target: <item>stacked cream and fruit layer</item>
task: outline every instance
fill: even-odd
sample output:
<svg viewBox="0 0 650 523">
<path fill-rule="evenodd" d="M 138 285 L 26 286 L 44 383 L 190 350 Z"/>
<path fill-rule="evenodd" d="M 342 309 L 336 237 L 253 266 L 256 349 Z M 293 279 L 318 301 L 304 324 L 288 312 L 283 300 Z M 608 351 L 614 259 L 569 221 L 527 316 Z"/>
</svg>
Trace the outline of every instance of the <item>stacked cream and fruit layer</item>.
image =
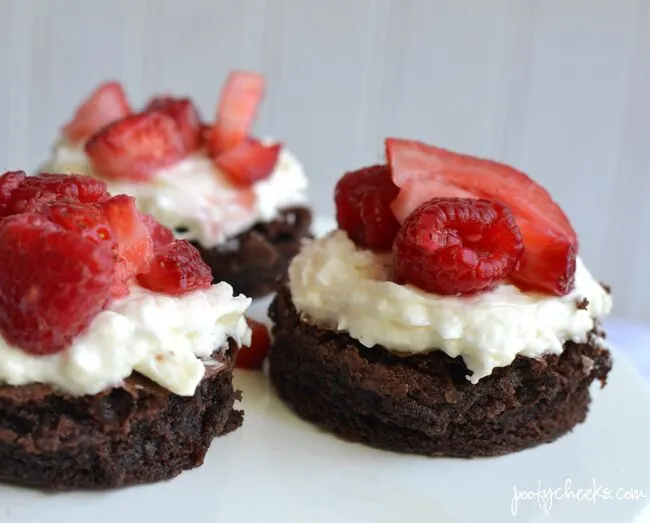
<svg viewBox="0 0 650 523">
<path fill-rule="evenodd" d="M 308 203 L 308 182 L 303 167 L 296 157 L 280 144 L 270 139 L 260 141 L 248 135 L 264 91 L 264 79 L 253 72 L 232 72 L 224 85 L 214 125 L 203 124 L 193 103 L 187 98 L 160 97 L 152 99 L 142 112 L 133 114 L 121 85 L 113 82 L 101 85 L 79 108 L 73 120 L 63 128 L 61 138 L 55 145 L 50 159 L 40 171 L 86 174 L 107 182 L 110 193 L 134 195 L 141 210 L 153 216 L 164 225 L 176 231 L 178 237 L 196 241 L 206 248 L 211 248 L 248 229 L 256 223 L 274 220 L 283 209 Z"/>
<path fill-rule="evenodd" d="M 250 344 L 251 332 L 244 314 L 252 301 L 249 297 L 233 295 L 233 288 L 226 283 L 212 284 L 212 274 L 195 247 L 185 240 L 174 239 L 173 232 L 139 211 L 132 196 L 107 194 L 105 184 L 87 176 L 43 174 L 29 177 L 20 171 L 4 173 L 0 178 L 0 383 L 16 386 L 40 383 L 74 395 L 94 394 L 108 388 L 121 386 L 126 378 L 137 372 L 177 395 L 192 396 L 209 366 L 222 366 L 220 355 L 233 343 L 239 346 Z"/>
<path fill-rule="evenodd" d="M 322 327 L 343 331 L 367 347 L 380 346 L 402 355 L 425 353 L 438 348 L 452 357 L 461 356 L 472 375 L 467 377 L 474 383 L 491 374 L 495 368 L 509 365 L 519 355 L 534 358 L 562 352 L 565 341 L 602 343 L 594 329 L 601 318 L 609 313 L 613 304 L 609 293 L 589 272 L 577 254 L 577 239 L 565 215 L 544 190 L 524 174 L 502 164 L 461 155 L 413 141 L 388 139 L 386 144 L 388 164 L 346 174 L 336 187 L 338 229 L 306 245 L 290 266 L 290 290 L 296 307 L 306 320 Z"/>
<path fill-rule="evenodd" d="M 193 291 L 183 296 L 168 296 L 148 290 L 136 285 L 132 286 L 128 297 L 114 301 L 94 318 L 87 329 L 59 352 L 45 356 L 33 355 L 7 342 L 4 338 L 0 339 L 0 382 L 16 386 L 37 383 L 50 384 L 61 390 L 75 395 L 94 394 L 111 387 L 119 386 L 135 371 L 177 395 L 192 396 L 204 375 L 206 365 L 221 365 L 210 358 L 213 353 L 227 348 L 228 340 L 233 340 L 238 346 L 250 344 L 250 330 L 243 315 L 252 301 L 244 296 L 233 296 L 232 288 L 227 283 L 219 283 L 207 289 Z"/>
</svg>

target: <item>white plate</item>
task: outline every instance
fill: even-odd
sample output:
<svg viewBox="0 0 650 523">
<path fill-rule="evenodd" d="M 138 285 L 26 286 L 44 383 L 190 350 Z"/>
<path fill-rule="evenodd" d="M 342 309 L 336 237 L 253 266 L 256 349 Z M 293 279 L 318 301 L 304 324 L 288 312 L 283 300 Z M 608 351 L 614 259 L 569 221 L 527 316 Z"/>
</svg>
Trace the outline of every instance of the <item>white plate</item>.
<svg viewBox="0 0 650 523">
<path fill-rule="evenodd" d="M 11 487 L 0 487 L 0 522 L 43 523 L 128 523 L 132 522 L 317 523 L 343 522 L 358 523 L 471 523 L 538 522 L 641 523 L 650 521 L 650 391 L 618 350 L 607 388 L 593 391 L 594 404 L 587 420 L 570 434 L 549 445 L 498 458 L 467 460 L 416 457 L 385 452 L 342 441 L 298 419 L 278 400 L 262 373 L 241 371 L 236 375 L 236 385 L 244 391 L 245 423 L 241 429 L 213 443 L 203 466 L 168 482 L 101 493 L 77 493 L 49 494 Z M 542 489 L 557 489 L 546 512 L 541 499 L 520 500 L 516 517 L 511 514 L 514 491 L 537 491 L 540 484 Z M 590 489 L 595 483 L 602 497 L 609 488 L 611 499 L 577 500 L 579 489 Z M 636 501 L 615 499 L 621 494 L 633 495 L 632 488 L 646 497 Z M 269 299 L 254 304 L 253 314 L 261 319 Z M 573 499 L 557 499 L 565 490 Z"/>
</svg>

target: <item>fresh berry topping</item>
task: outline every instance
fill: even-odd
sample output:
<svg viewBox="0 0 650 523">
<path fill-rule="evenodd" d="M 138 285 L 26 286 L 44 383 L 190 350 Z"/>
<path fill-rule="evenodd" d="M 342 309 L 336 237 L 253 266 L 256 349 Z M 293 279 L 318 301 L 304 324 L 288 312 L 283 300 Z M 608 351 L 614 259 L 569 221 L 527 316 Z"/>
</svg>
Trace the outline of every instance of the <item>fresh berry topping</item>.
<svg viewBox="0 0 650 523">
<path fill-rule="evenodd" d="M 202 126 L 199 113 L 192 102 L 189 98 L 158 97 L 151 100 L 144 112 L 158 111 L 166 114 L 174 119 L 182 137 L 185 148 L 189 153 L 199 148 L 201 137 Z"/>
<path fill-rule="evenodd" d="M 335 192 L 336 215 L 339 227 L 347 232 L 350 239 L 358 245 L 381 251 L 390 249 L 400 226 L 392 212 L 390 205 L 397 195 L 399 190 L 392 181 L 389 168 L 385 165 L 378 165 L 345 174 L 336 185 Z"/>
<path fill-rule="evenodd" d="M 182 135 L 174 118 L 161 112 L 154 111 L 129 116 L 106 127 L 92 137 L 85 146 L 85 150 L 97 172 L 106 178 L 120 180 L 145 181 L 150 180 L 157 171 L 175 164 L 187 156 L 188 151 L 184 143 Z"/>
<path fill-rule="evenodd" d="M 161 292 L 171 295 L 181 295 L 199 289 L 209 288 L 213 280 L 211 270 L 202 259 L 197 249 L 186 240 L 177 240 L 167 245 L 159 248 L 148 271 L 138 275 L 138 281 L 144 287 L 156 292 Z"/>
<path fill-rule="evenodd" d="M 12 198 L 11 197 L 14 190 L 19 187 L 21 183 L 25 180 L 26 174 L 22 171 L 10 171 L 0 175 L 0 219 L 12 214 L 13 212 Z"/>
<path fill-rule="evenodd" d="M 12 200 L 22 199 L 29 200 L 47 194 L 53 195 L 55 200 L 68 200 L 86 203 L 96 203 L 108 199 L 107 185 L 103 182 L 86 176 L 42 173 L 37 176 L 27 177 L 20 185 L 17 191 L 12 194 Z"/>
<path fill-rule="evenodd" d="M 202 146 L 207 146 L 207 144 L 209 144 L 211 133 L 212 135 L 212 125 L 205 124 L 201 124 L 200 131 L 200 142 Z"/>
<path fill-rule="evenodd" d="M 400 283 L 410 283 L 428 292 L 447 295 L 473 294 L 489 290 L 499 284 L 517 268 L 523 251 L 521 236 L 511 212 L 500 204 L 484 200 L 452 198 L 436 198 L 421 205 L 405 220 L 393 244 L 395 279 Z"/>
<path fill-rule="evenodd" d="M 436 198 L 477 198 L 472 193 L 458 188 L 454 186 L 435 180 L 430 181 L 424 180 L 415 180 L 406 183 L 404 186 L 398 189 L 399 193 L 391 205 L 392 212 L 401 224 L 410 214 L 415 209 L 424 202 Z"/>
<path fill-rule="evenodd" d="M 153 258 L 153 243 L 149 228 L 136 206 L 134 198 L 124 195 L 118 195 L 102 203 L 101 208 L 110 226 L 116 245 L 117 262 L 115 276 L 117 284 L 127 282 L 137 274 L 148 270 Z"/>
<path fill-rule="evenodd" d="M 165 246 L 171 243 L 176 239 L 172 230 L 164 226 L 156 220 L 151 215 L 142 214 L 141 216 L 148 228 L 154 245 L 154 252 L 160 247 Z"/>
<path fill-rule="evenodd" d="M 251 344 L 247 347 L 242 347 L 239 351 L 236 362 L 236 367 L 244 369 L 260 369 L 267 355 L 271 342 L 269 331 L 265 325 L 253 319 L 247 318 L 247 322 L 252 331 Z"/>
<path fill-rule="evenodd" d="M 220 96 L 215 123 L 212 129 L 208 144 L 208 149 L 211 155 L 216 156 L 232 149 L 247 139 L 260 104 L 264 96 L 264 79 L 262 75 L 256 73 L 243 71 L 235 71 L 230 74 L 225 83 Z"/>
<path fill-rule="evenodd" d="M 231 182 L 237 186 L 246 187 L 266 178 L 272 173 L 278 160 L 281 149 L 281 144 L 265 145 L 253 138 L 248 138 L 234 148 L 220 155 L 215 158 L 215 165 L 225 172 Z"/>
<path fill-rule="evenodd" d="M 113 234 L 112 230 L 105 215 L 97 204 L 85 204 L 74 202 L 55 202 L 49 208 L 49 218 L 56 224 L 69 231 L 74 232 L 83 237 L 92 239 L 98 242 L 111 242 L 111 247 L 114 245 Z"/>
<path fill-rule="evenodd" d="M 433 197 L 465 197 L 482 198 L 499 202 L 508 207 L 514 214 L 522 236 L 525 249 L 519 269 L 512 273 L 512 279 L 528 288 L 557 295 L 567 294 L 573 286 L 575 261 L 578 244 L 576 235 L 567 217 L 558 205 L 553 201 L 548 192 L 523 173 L 504 164 L 452 152 L 418 142 L 388 138 L 386 142 L 386 152 L 393 180 L 400 189 L 400 194 L 392 205 L 393 211 L 401 222 L 421 204 Z"/>
<path fill-rule="evenodd" d="M 131 112 L 126 95 L 121 85 L 116 82 L 108 82 L 99 86 L 82 104 L 77 110 L 72 121 L 65 125 L 62 130 L 63 136 L 73 142 L 80 142 L 86 140 L 106 126 L 129 115 Z"/>
<path fill-rule="evenodd" d="M 43 216 L 32 214 L 23 214 L 9 217 L 0 223 L 0 318 L 0 328 L 5 340 L 32 354 L 41 355 L 54 353 L 62 349 L 87 327 L 95 316 L 103 309 L 107 301 L 114 271 L 114 257 L 108 242 L 96 242 L 64 229 L 49 221 Z"/>
<path fill-rule="evenodd" d="M 25 212 L 42 213 L 47 213 L 47 209 L 56 201 L 91 203 L 104 201 L 108 196 L 104 183 L 84 176 L 56 174 L 42 174 L 28 177 L 16 188 L 11 192 L 11 196 L 8 206 L 8 214 L 17 214 Z"/>
<path fill-rule="evenodd" d="M 525 220 L 519 227 L 524 241 L 525 250 L 519 268 L 510 276 L 520 289 L 526 291 L 536 291 L 561 296 L 568 294 L 574 287 L 574 280 L 577 253 L 576 248 L 564 238 L 549 237 Z"/>
<path fill-rule="evenodd" d="M 26 178 L 26 174 L 22 171 L 8 171 L 0 176 L 0 203 L 9 203 L 12 192 L 24 182 Z"/>
</svg>

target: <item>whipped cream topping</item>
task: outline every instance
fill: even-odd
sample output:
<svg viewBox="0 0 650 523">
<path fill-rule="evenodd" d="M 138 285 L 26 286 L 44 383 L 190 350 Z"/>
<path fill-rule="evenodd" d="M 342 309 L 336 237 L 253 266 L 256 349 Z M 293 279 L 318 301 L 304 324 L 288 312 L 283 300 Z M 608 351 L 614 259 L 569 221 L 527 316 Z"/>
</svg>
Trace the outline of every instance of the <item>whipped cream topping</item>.
<svg viewBox="0 0 650 523">
<path fill-rule="evenodd" d="M 323 327 L 346 332 L 366 347 L 381 345 L 391 351 L 407 355 L 440 349 L 452 357 L 461 356 L 472 374 L 467 378 L 474 384 L 491 373 L 495 368 L 510 365 L 517 355 L 535 358 L 548 354 L 560 354 L 566 341 L 585 342 L 597 319 L 609 313 L 612 306 L 611 297 L 578 259 L 575 277 L 575 289 L 566 296 L 558 297 L 532 292 L 523 292 L 513 285 L 503 284 L 489 292 L 473 296 L 461 297 L 435 295 L 409 285 L 400 285 L 391 281 L 392 254 L 380 254 L 358 248 L 342 230 L 335 230 L 324 237 L 308 242 L 294 259 L 289 270 L 291 292 L 296 306 L 306 320 Z M 584 299 L 588 301 L 584 311 L 576 305 Z"/>
<path fill-rule="evenodd" d="M 72 173 L 89 175 L 105 181 L 111 194 L 127 194 L 136 198 L 138 206 L 143 212 L 150 214 L 165 226 L 174 229 L 183 228 L 186 232 L 176 234 L 179 238 L 198 241 L 203 247 L 210 248 L 223 243 L 229 238 L 249 228 L 256 222 L 274 220 L 282 209 L 295 205 L 305 205 L 308 201 L 308 181 L 302 165 L 294 155 L 283 147 L 274 171 L 267 179 L 254 183 L 251 194 L 243 192 L 232 185 L 225 174 L 218 170 L 206 154 L 200 151 L 171 167 L 158 172 L 152 181 L 144 183 L 104 179 L 94 171 L 82 145 L 69 143 L 64 140 L 55 144 L 50 161 L 39 169 L 40 172 Z M 273 143 L 272 139 L 264 141 L 268 144 Z"/>
<path fill-rule="evenodd" d="M 0 382 L 17 386 L 33 383 L 49 384 L 73 395 L 94 394 L 106 388 L 119 385 L 135 371 L 177 395 L 191 396 L 204 375 L 206 365 L 220 365 L 209 357 L 219 349 L 225 349 L 228 338 L 240 345 L 249 345 L 251 332 L 243 315 L 252 301 L 244 296 L 233 296 L 233 288 L 228 283 L 219 283 L 206 290 L 199 290 L 177 297 L 152 292 L 137 286 L 131 287 L 129 296 L 114 302 L 96 316 L 87 330 L 62 352 L 46 356 L 36 356 L 9 345 L 0 336 Z"/>
</svg>

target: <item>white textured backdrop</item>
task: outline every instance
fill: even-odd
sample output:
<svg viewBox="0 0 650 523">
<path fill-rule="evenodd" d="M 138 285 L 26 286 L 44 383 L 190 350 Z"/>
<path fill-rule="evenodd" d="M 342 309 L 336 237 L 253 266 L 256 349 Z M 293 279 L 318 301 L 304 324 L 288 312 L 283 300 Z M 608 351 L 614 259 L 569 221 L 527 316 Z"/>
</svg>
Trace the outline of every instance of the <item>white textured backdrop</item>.
<svg viewBox="0 0 650 523">
<path fill-rule="evenodd" d="M 330 213 L 332 186 L 342 171 L 381 159 L 382 138 L 388 135 L 420 138 L 437 144 L 514 163 L 548 187 L 569 214 L 581 238 L 582 254 L 595 274 L 614 285 L 618 315 L 649 320 L 647 268 L 650 258 L 650 105 L 650 0 L 0 0 L 0 167 L 33 169 L 44 159 L 60 125 L 69 117 L 75 105 L 101 80 L 112 77 L 124 81 L 133 103 L 142 103 L 153 91 L 192 94 L 205 114 L 212 113 L 222 81 L 231 68 L 252 68 L 266 73 L 271 85 L 257 130 L 281 138 L 301 157 L 311 175 L 315 208 Z"/>
</svg>

